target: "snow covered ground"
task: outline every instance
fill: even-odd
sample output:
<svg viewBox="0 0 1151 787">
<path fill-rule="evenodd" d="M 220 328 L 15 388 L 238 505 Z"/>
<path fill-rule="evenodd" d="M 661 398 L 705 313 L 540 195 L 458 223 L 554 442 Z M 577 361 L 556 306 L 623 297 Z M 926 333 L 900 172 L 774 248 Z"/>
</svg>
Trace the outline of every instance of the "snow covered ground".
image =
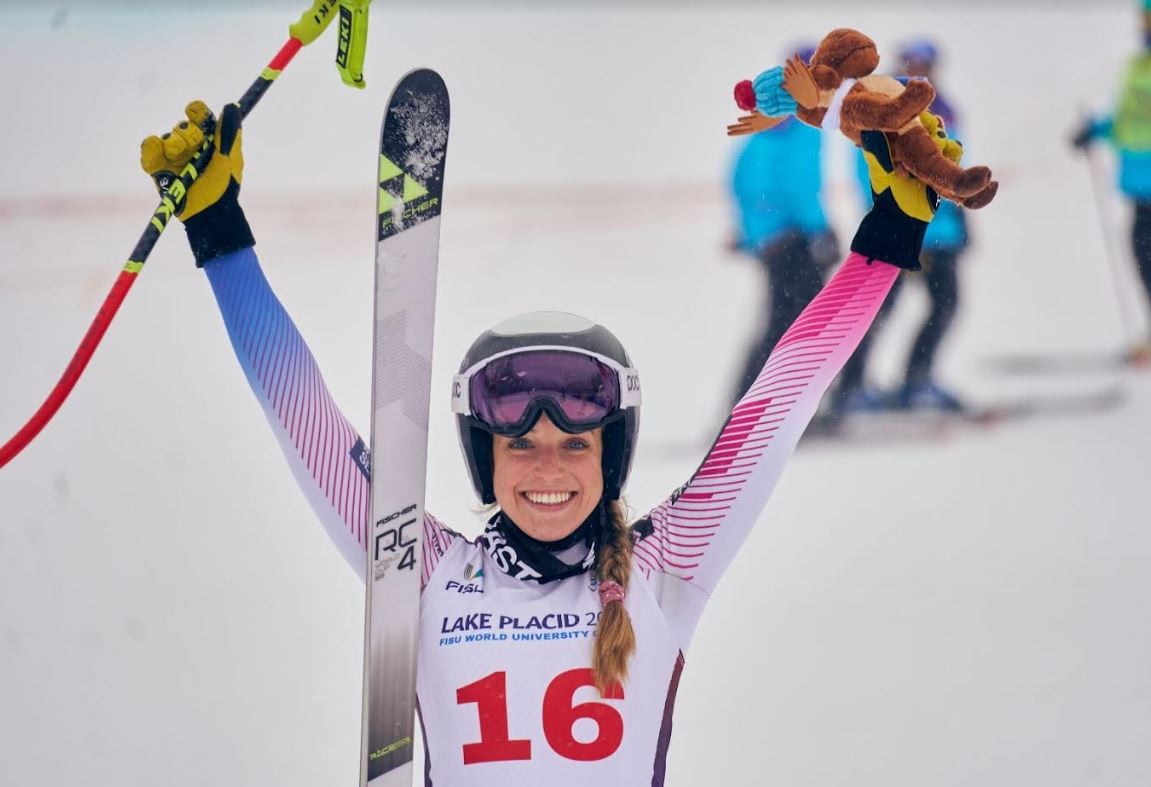
<svg viewBox="0 0 1151 787">
<path fill-rule="evenodd" d="M 802 448 L 701 624 L 679 694 L 669 785 L 1124 787 L 1151 783 L 1150 520 L 1145 483 L 1151 466 L 1151 375 L 1115 372 L 1011 380 L 989 374 L 987 358 L 1006 353 L 1107 353 L 1124 340 L 1085 167 L 1065 149 L 1080 107 L 1103 108 L 1135 38 L 1135 11 L 1117 3 L 1090 10 L 1030 6 L 944 10 L 770 7 L 521 10 L 487 5 L 404 12 L 374 8 L 367 91 L 342 88 L 333 68 L 331 35 L 300 55 L 249 122 L 245 202 L 269 276 L 321 360 L 329 385 L 355 424 L 367 428 L 374 149 L 380 112 L 394 78 L 416 64 L 439 67 L 453 92 L 454 115 L 443 240 L 429 506 L 446 520 L 477 530 L 446 399 L 454 363 L 475 333 L 506 314 L 543 307 L 580 311 L 615 328 L 645 373 L 645 427 L 629 500 L 643 511 L 688 477 L 721 419 L 732 376 L 758 319 L 759 281 L 751 265 L 722 251 L 728 227 L 723 188 L 732 83 L 777 60 L 789 43 L 846 24 L 871 32 L 883 50 L 907 35 L 937 30 L 949 56 L 940 80 L 966 112 L 971 158 L 991 164 L 1003 183 L 997 203 L 977 217 L 978 246 L 964 264 L 965 306 L 942 365 L 945 378 L 979 399 L 1123 386 L 1124 406 L 1103 415 L 1019 422 L 927 444 Z M 359 752 L 362 588 L 310 516 L 232 356 L 208 288 L 175 227 L 162 241 L 76 392 L 44 434 L 0 474 L 0 785 L 353 785 Z M 293 8 L 285 4 L 243 13 L 2 9 L 0 204 L 0 440 L 19 428 L 58 377 L 144 224 L 155 200 L 136 163 L 138 139 L 171 124 L 188 98 L 234 99 L 281 43 Z M 879 345 L 878 374 L 894 372 L 923 298 L 908 297 Z M 848 238 L 858 211 L 838 147 L 829 174 L 840 235 Z M 1106 203 L 1117 234 L 1126 220 L 1119 202 Z"/>
</svg>

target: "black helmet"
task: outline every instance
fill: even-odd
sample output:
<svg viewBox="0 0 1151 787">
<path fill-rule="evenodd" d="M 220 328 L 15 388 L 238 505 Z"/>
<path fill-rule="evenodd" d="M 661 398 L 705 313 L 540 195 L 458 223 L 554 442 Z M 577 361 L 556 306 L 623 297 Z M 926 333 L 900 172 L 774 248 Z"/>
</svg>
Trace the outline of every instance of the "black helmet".
<svg viewBox="0 0 1151 787">
<path fill-rule="evenodd" d="M 456 413 L 460 444 L 475 490 L 484 504 L 494 503 L 492 456 L 492 434 L 522 434 L 532 427 L 544 411 L 559 428 L 574 433 L 602 426 L 604 499 L 618 499 L 626 482 L 634 454 L 639 424 L 640 387 L 638 375 L 620 341 L 608 329 L 576 315 L 560 312 L 532 312 L 508 319 L 481 334 L 469 348 L 452 383 L 452 409 Z M 498 423 L 480 401 L 473 401 L 473 391 L 487 391 L 486 385 L 515 387 L 515 423 Z M 575 389 L 568 391 L 569 378 L 560 367 L 565 356 L 579 355 L 582 373 L 592 368 L 590 384 L 585 373 Z M 548 380 L 539 388 L 531 379 L 531 367 Z"/>
</svg>

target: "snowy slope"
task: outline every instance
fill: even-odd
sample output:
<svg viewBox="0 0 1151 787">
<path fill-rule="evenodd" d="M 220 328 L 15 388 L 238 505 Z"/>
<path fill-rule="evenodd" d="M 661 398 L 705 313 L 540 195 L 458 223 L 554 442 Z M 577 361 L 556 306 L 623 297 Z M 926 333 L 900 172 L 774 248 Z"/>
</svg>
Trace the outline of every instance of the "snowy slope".
<svg viewBox="0 0 1151 787">
<path fill-rule="evenodd" d="M 801 450 L 703 620 L 681 687 L 667 783 L 677 785 L 1017 785 L 1123 787 L 1151 782 L 1151 635 L 1146 624 L 1151 538 L 1144 486 L 1151 463 L 1151 376 L 1111 373 L 1017 383 L 988 375 L 984 359 L 1003 352 L 1108 351 L 1122 340 L 1085 168 L 1064 145 L 1081 105 L 1102 108 L 1136 35 L 1127 7 L 942 11 L 734 7 L 526 12 L 497 6 L 397 12 L 375 8 L 366 92 L 339 86 L 330 38 L 303 52 L 253 116 L 246 132 L 245 200 L 266 269 L 321 361 L 328 383 L 354 423 L 367 428 L 374 149 L 379 114 L 393 79 L 416 64 L 439 68 L 453 92 L 453 155 L 445 219 L 435 383 L 443 412 L 433 422 L 428 507 L 463 528 L 478 529 L 447 408 L 447 382 L 458 356 L 481 328 L 514 311 L 556 307 L 584 313 L 616 329 L 645 373 L 644 435 L 629 498 L 638 511 L 653 504 L 690 474 L 722 417 L 731 377 L 757 320 L 759 279 L 747 263 L 722 251 L 728 225 L 723 190 L 731 84 L 776 60 L 788 43 L 842 24 L 872 32 L 883 49 L 908 34 L 947 29 L 943 82 L 966 112 L 970 155 L 995 167 L 1003 184 L 998 201 L 977 220 L 978 245 L 965 266 L 966 305 L 944 359 L 945 376 L 977 398 L 1124 384 L 1126 405 L 1103 416 L 1020 423 L 933 444 Z M 0 475 L 0 785 L 312 785 L 354 783 L 359 745 L 362 591 L 304 505 L 233 359 L 208 289 L 175 227 L 160 245 L 73 397 L 42 436 Z M 154 199 L 136 164 L 138 138 L 171 124 L 187 98 L 234 99 L 283 40 L 286 6 L 242 13 L 1 11 L 0 87 L 5 113 L 0 169 L 0 440 L 20 426 L 57 378 L 149 214 Z M 880 374 L 895 370 L 921 298 L 909 297 L 880 344 Z M 831 173 L 837 221 L 846 238 L 858 211 L 838 148 Z M 169 50 L 199 38 L 211 52 L 194 72 Z M 1121 203 L 1106 204 L 1120 232 Z"/>
</svg>

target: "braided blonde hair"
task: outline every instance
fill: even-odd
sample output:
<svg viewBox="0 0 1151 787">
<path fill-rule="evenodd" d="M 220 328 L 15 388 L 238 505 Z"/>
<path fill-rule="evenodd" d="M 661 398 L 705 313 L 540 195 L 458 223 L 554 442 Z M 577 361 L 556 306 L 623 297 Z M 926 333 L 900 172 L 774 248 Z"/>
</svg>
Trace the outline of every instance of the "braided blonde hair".
<svg viewBox="0 0 1151 787">
<path fill-rule="evenodd" d="M 605 518 L 601 542 L 597 545 L 596 566 L 600 597 L 603 605 L 594 646 L 593 669 L 597 688 L 604 697 L 618 693 L 618 687 L 627 678 L 628 664 L 636 648 L 635 632 L 624 602 L 630 579 L 634 539 L 620 500 L 613 500 L 601 506 L 601 515 Z"/>
</svg>

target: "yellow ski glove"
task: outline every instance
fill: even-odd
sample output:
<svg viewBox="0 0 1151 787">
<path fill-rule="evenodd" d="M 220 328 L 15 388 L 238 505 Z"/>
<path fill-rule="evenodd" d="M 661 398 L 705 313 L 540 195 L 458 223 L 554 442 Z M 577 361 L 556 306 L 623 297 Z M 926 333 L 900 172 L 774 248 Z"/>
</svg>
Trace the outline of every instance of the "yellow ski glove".
<svg viewBox="0 0 1151 787">
<path fill-rule="evenodd" d="M 213 142 L 213 154 L 208 165 L 188 190 L 183 208 L 177 215 L 184 224 L 198 265 L 255 243 L 238 201 L 243 169 L 240 108 L 235 104 L 229 104 L 223 110 L 217 124 Z M 188 104 L 185 110 L 187 118 L 162 137 L 150 136 L 141 142 L 141 166 L 152 177 L 162 192 L 180 189 L 179 174 L 200 151 L 204 141 L 202 125 L 211 115 L 205 103 L 198 100 Z"/>
<path fill-rule="evenodd" d="M 925 111 L 919 117 L 921 123 L 928 132 L 933 136 L 933 140 L 945 157 L 955 163 L 959 163 L 963 153 L 962 143 L 948 137 L 944 122 L 941 117 Z"/>
<path fill-rule="evenodd" d="M 239 109 L 233 104 L 225 108 L 217 124 L 213 155 L 207 168 L 191 186 L 179 218 L 186 221 L 218 201 L 233 181 L 238 185 L 241 181 L 244 163 L 242 154 Z M 177 124 L 171 132 L 160 137 L 151 135 L 141 143 L 141 167 L 163 187 L 167 187 L 178 178 L 181 171 L 200 151 L 205 137 L 201 127 L 211 113 L 204 102 L 197 100 L 188 104 L 185 109 L 187 120 Z"/>
</svg>

